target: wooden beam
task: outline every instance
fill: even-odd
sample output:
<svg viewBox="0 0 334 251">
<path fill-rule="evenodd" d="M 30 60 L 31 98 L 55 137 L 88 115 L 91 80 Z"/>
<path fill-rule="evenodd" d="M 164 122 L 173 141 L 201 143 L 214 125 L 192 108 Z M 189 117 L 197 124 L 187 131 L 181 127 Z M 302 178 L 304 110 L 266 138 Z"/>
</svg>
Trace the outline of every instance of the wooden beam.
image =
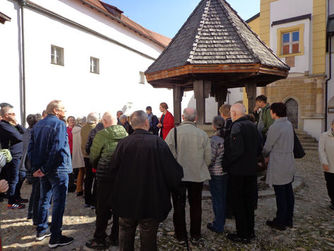
<svg viewBox="0 0 334 251">
<path fill-rule="evenodd" d="M 203 125 L 205 122 L 205 98 L 204 81 L 202 80 L 197 80 L 193 82 L 194 94 L 196 101 L 197 120 L 197 124 Z"/>
<path fill-rule="evenodd" d="M 248 101 L 248 112 L 249 114 L 253 112 L 255 106 L 256 92 L 256 83 L 250 83 L 246 84 L 246 90 Z"/>
<path fill-rule="evenodd" d="M 184 91 L 182 87 L 175 85 L 173 89 L 173 96 L 174 114 L 174 120 L 177 125 L 181 123 L 181 104 L 183 96 L 183 93 Z"/>
</svg>

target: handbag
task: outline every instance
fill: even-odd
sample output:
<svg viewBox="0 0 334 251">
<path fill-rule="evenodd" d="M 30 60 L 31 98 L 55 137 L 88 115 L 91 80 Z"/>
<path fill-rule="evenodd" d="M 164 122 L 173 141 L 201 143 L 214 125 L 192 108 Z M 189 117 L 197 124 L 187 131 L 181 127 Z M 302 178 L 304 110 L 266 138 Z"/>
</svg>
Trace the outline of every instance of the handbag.
<svg viewBox="0 0 334 251">
<path fill-rule="evenodd" d="M 293 151 L 294 155 L 294 158 L 299 159 L 304 157 L 305 156 L 305 152 L 301 144 L 301 143 L 296 134 L 294 130 L 294 147 Z"/>
</svg>

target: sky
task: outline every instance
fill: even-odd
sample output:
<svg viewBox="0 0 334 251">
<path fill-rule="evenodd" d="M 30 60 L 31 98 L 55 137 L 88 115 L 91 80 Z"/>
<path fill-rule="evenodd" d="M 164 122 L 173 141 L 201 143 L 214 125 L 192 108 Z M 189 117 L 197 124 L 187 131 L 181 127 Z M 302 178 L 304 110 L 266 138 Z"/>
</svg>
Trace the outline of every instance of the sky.
<svg viewBox="0 0 334 251">
<path fill-rule="evenodd" d="M 201 0 L 102 0 L 115 6 L 124 12 L 123 14 L 136 22 L 146 28 L 171 38 L 172 39 Z M 259 12 L 260 6 L 260 0 L 228 0 L 228 2 L 238 13 L 245 21 Z"/>
</svg>

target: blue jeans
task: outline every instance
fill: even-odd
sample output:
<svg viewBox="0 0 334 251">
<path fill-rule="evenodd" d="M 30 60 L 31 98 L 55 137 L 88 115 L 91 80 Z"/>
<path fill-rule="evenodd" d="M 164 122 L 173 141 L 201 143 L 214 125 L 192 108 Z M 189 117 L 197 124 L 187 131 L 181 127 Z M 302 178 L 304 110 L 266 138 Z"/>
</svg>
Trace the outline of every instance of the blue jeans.
<svg viewBox="0 0 334 251">
<path fill-rule="evenodd" d="M 286 226 L 289 226 L 293 224 L 294 199 L 294 195 L 292 186 L 292 182 L 284 185 L 273 185 L 275 193 L 276 199 L 277 211 L 275 220 L 278 224 Z"/>
<path fill-rule="evenodd" d="M 209 181 L 211 196 L 212 194 L 212 202 L 213 210 L 215 217 L 214 221 L 213 222 L 213 228 L 218 232 L 223 232 L 224 230 L 225 221 L 226 217 L 226 198 L 227 190 L 228 176 L 226 173 L 225 175 L 219 176 L 211 176 L 211 180 Z"/>
<path fill-rule="evenodd" d="M 40 178 L 33 177 L 32 180 L 32 189 L 29 201 L 28 214 L 28 218 L 32 218 L 34 226 L 35 225 L 37 225 L 39 213 L 39 207 L 40 189 Z"/>
<path fill-rule="evenodd" d="M 61 236 L 61 232 L 63 216 L 65 208 L 66 197 L 67 193 L 68 185 L 68 173 L 57 173 L 55 174 L 49 174 L 41 178 L 40 183 L 40 198 L 39 213 L 37 229 L 37 233 L 43 233 L 47 231 L 48 225 L 48 211 L 50 206 L 51 198 L 53 199 L 52 218 L 51 229 L 50 227 L 51 234 L 51 238 L 57 238 Z"/>
<path fill-rule="evenodd" d="M 13 158 L 11 162 L 10 162 L 6 165 L 4 170 L 5 170 L 8 183 L 9 184 L 9 188 L 7 192 L 8 198 L 8 204 L 12 204 L 16 203 L 17 199 L 16 188 L 19 181 L 19 170 L 20 158 Z"/>
<path fill-rule="evenodd" d="M 16 186 L 15 193 L 15 197 L 16 199 L 20 199 L 21 197 L 21 192 L 20 194 L 21 188 L 22 186 L 24 181 L 26 178 L 26 171 L 24 170 L 19 170 L 18 182 Z"/>
</svg>

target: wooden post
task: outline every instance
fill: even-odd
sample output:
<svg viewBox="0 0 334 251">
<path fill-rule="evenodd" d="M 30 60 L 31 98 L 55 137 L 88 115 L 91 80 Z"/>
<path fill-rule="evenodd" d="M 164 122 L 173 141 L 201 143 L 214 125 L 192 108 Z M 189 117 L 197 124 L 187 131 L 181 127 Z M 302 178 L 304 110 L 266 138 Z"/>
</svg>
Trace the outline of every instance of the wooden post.
<svg viewBox="0 0 334 251">
<path fill-rule="evenodd" d="M 195 80 L 193 83 L 194 94 L 196 101 L 197 120 L 197 124 L 203 125 L 205 122 L 205 98 L 208 97 L 209 94 L 211 89 L 211 82 L 205 82 L 202 80 Z"/>
<path fill-rule="evenodd" d="M 176 86 L 173 87 L 173 97 L 174 115 L 174 120 L 177 125 L 181 123 L 181 104 L 183 96 L 183 88 L 180 88 L 182 87 L 176 85 Z"/>
<path fill-rule="evenodd" d="M 224 87 L 217 89 L 215 95 L 215 99 L 218 104 L 218 116 L 219 114 L 219 108 L 225 103 L 227 96 L 228 91 L 227 88 L 222 88 Z"/>
<path fill-rule="evenodd" d="M 249 114 L 252 113 L 255 106 L 256 92 L 256 83 L 252 83 L 250 84 L 246 84 L 246 89 L 248 101 L 248 112 Z"/>
</svg>

